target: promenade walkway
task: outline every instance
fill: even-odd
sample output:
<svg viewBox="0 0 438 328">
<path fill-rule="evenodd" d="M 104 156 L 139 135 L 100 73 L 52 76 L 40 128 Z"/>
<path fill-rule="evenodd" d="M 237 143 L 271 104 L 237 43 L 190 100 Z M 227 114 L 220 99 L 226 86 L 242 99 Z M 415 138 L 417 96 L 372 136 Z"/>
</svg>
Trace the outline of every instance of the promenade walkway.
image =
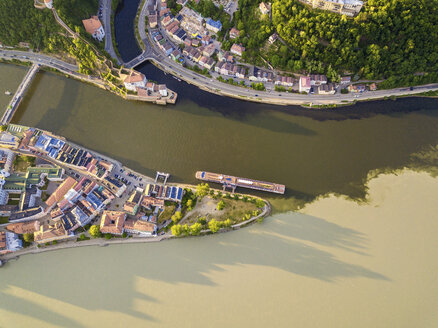
<svg viewBox="0 0 438 328">
<path fill-rule="evenodd" d="M 1 125 L 8 124 L 11 120 L 22 99 L 24 94 L 27 90 L 39 69 L 40 65 L 34 63 L 25 76 L 23 80 L 17 90 L 14 96 L 10 102 L 7 108 L 2 117 L 1 121 Z"/>
</svg>

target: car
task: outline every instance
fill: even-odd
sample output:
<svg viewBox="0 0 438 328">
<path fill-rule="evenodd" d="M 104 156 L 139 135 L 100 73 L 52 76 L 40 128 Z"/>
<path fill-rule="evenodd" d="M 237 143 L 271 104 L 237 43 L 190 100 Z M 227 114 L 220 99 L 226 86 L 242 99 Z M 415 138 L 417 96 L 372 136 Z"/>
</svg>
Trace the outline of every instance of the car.
<svg viewBox="0 0 438 328">
<path fill-rule="evenodd" d="M 255 97 L 258 97 L 258 94 L 255 94 Z"/>
<path fill-rule="evenodd" d="M 410 90 L 410 91 L 414 90 L 414 89 L 411 85 Z"/>
<path fill-rule="evenodd" d="M 117 174 L 115 174 L 115 178 L 119 178 L 119 175 Z"/>
</svg>

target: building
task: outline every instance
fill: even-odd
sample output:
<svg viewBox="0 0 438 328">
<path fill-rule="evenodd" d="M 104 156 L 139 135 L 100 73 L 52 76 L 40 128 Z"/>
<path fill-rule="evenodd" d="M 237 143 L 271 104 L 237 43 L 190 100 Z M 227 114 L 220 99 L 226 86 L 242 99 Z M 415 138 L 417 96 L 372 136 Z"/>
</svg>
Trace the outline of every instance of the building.
<svg viewBox="0 0 438 328">
<path fill-rule="evenodd" d="M 124 84 L 127 90 L 133 91 L 137 91 L 136 90 L 137 87 L 144 88 L 146 84 L 147 80 L 145 75 L 139 72 L 132 70 L 131 70 L 129 75 L 127 75 L 124 79 Z"/>
<path fill-rule="evenodd" d="M 10 224 L 6 226 L 6 229 L 17 234 L 34 233 L 34 232 L 39 230 L 40 228 L 40 221 L 36 220 L 32 221 L 15 223 Z"/>
<path fill-rule="evenodd" d="M 342 78 L 341 76 L 341 80 L 340 83 L 342 84 L 346 84 L 351 83 L 351 76 L 343 76 Z"/>
<path fill-rule="evenodd" d="M 142 220 L 129 218 L 125 220 L 124 229 L 127 233 L 135 234 L 141 236 L 152 236 L 156 234 L 157 228 L 156 224 Z"/>
<path fill-rule="evenodd" d="M 268 38 L 268 42 L 271 44 L 272 44 L 276 41 L 278 40 L 278 35 L 279 34 L 275 33 L 273 34 Z"/>
<path fill-rule="evenodd" d="M 275 80 L 275 85 L 281 85 L 287 87 L 292 87 L 293 85 L 293 81 L 292 77 L 286 76 L 282 76 L 278 75 Z"/>
<path fill-rule="evenodd" d="M 119 211 L 104 211 L 102 215 L 100 226 L 100 231 L 105 234 L 107 233 L 116 235 L 120 235 L 123 234 L 124 230 L 124 225 L 126 218 L 126 213 Z"/>
<path fill-rule="evenodd" d="M 206 22 L 206 28 L 211 31 L 215 33 L 217 33 L 222 30 L 222 25 L 220 21 L 219 20 L 215 21 L 213 19 L 209 18 L 208 18 Z"/>
<path fill-rule="evenodd" d="M 155 14 L 149 15 L 148 18 L 148 23 L 150 28 L 155 28 L 157 27 L 158 17 L 156 13 Z"/>
<path fill-rule="evenodd" d="M 330 83 L 326 83 L 328 84 L 323 84 L 316 87 L 318 94 L 323 94 L 325 95 L 332 94 L 336 93 L 336 90 L 334 84 Z"/>
<path fill-rule="evenodd" d="M 39 244 L 61 240 L 64 240 L 69 238 L 72 237 L 65 229 L 63 225 L 60 223 L 55 223 L 55 224 L 51 226 L 47 225 L 41 225 L 40 230 L 34 233 L 34 241 Z"/>
<path fill-rule="evenodd" d="M 378 90 L 377 89 L 377 84 L 375 83 L 371 83 L 369 86 L 369 90 L 372 91 Z"/>
<path fill-rule="evenodd" d="M 230 39 L 234 39 L 239 37 L 240 33 L 239 30 L 234 27 L 230 30 L 229 35 Z"/>
<path fill-rule="evenodd" d="M 304 92 L 309 93 L 311 88 L 311 82 L 310 77 L 306 76 L 301 76 L 299 80 L 299 92 Z"/>
<path fill-rule="evenodd" d="M 168 93 L 167 88 L 165 84 L 161 84 L 159 85 L 158 86 L 159 92 L 161 96 L 166 97 L 167 97 Z"/>
<path fill-rule="evenodd" d="M 365 91 L 366 91 L 366 86 L 362 84 L 358 84 L 352 85 L 351 83 L 348 87 L 348 89 L 350 92 L 357 93 L 361 93 Z"/>
<path fill-rule="evenodd" d="M 239 56 L 243 56 L 242 55 L 245 50 L 246 49 L 242 46 L 237 44 L 233 44 L 230 50 L 230 52 Z"/>
<path fill-rule="evenodd" d="M 328 83 L 327 82 L 327 77 L 324 75 L 313 74 L 311 75 L 310 76 L 310 81 L 312 86 L 316 85 L 316 86 L 324 84 Z"/>
<path fill-rule="evenodd" d="M 271 10 L 271 5 L 269 3 L 261 2 L 259 5 L 259 9 L 262 14 L 265 15 L 269 14 Z"/>
<path fill-rule="evenodd" d="M 98 17 L 93 15 L 90 19 L 82 20 L 85 30 L 93 36 L 93 38 L 98 39 L 96 40 L 101 41 L 105 38 L 105 33 L 102 25 Z"/>
<path fill-rule="evenodd" d="M 47 200 L 46 202 L 47 210 L 45 211 L 48 211 L 53 208 L 54 204 L 55 205 L 63 199 L 69 190 L 73 188 L 76 185 L 77 181 L 71 177 L 67 177 L 59 186 Z"/>
<path fill-rule="evenodd" d="M 349 16 L 351 17 L 357 15 L 360 11 L 363 5 L 363 1 L 357 0 L 298 0 L 301 2 L 309 5 L 315 8 L 322 10 L 326 10 L 334 12 L 343 15 Z"/>
</svg>

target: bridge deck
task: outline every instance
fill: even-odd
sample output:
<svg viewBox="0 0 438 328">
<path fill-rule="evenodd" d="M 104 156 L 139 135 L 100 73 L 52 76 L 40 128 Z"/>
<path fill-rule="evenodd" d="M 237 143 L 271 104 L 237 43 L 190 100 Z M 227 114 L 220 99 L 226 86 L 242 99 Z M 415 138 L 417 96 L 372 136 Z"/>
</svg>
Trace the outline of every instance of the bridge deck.
<svg viewBox="0 0 438 328">
<path fill-rule="evenodd" d="M 14 114 L 23 97 L 24 94 L 30 85 L 34 77 L 39 69 L 40 64 L 33 64 L 32 66 L 26 74 L 17 90 L 5 111 L 2 117 L 1 122 L 2 125 L 7 124 L 11 121 Z"/>
</svg>

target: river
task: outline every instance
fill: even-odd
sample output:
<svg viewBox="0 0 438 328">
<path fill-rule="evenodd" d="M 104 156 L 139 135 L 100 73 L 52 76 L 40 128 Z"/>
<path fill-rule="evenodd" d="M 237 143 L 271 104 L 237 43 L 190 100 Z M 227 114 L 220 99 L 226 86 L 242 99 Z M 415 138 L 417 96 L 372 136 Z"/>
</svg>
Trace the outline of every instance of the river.
<svg viewBox="0 0 438 328">
<path fill-rule="evenodd" d="M 201 169 L 287 184 L 286 196 L 265 195 L 273 202 L 276 213 L 261 223 L 232 233 L 151 244 L 83 248 L 26 256 L 0 269 L 0 327 L 174 327 L 289 327 L 293 325 L 300 327 L 436 327 L 438 302 L 437 259 L 438 180 L 425 172 L 415 172 L 409 169 L 394 171 L 406 167 L 436 166 L 436 154 L 438 119 L 438 100 L 417 98 L 366 103 L 334 111 L 260 105 L 214 96 L 164 75 L 147 64 L 139 69 L 164 80 L 181 95 L 176 106 L 162 106 L 124 101 L 97 88 L 51 73 L 38 73 L 14 118 L 14 122 L 50 130 L 80 144 L 113 157 L 146 174 L 159 170 L 171 173 L 173 181 L 196 183 L 194 172 Z M 0 90 L 14 88 L 24 74 L 23 68 L 0 64 Z M 300 204 L 302 210 L 292 213 Z M 350 198 L 362 198 L 359 203 Z"/>
</svg>

